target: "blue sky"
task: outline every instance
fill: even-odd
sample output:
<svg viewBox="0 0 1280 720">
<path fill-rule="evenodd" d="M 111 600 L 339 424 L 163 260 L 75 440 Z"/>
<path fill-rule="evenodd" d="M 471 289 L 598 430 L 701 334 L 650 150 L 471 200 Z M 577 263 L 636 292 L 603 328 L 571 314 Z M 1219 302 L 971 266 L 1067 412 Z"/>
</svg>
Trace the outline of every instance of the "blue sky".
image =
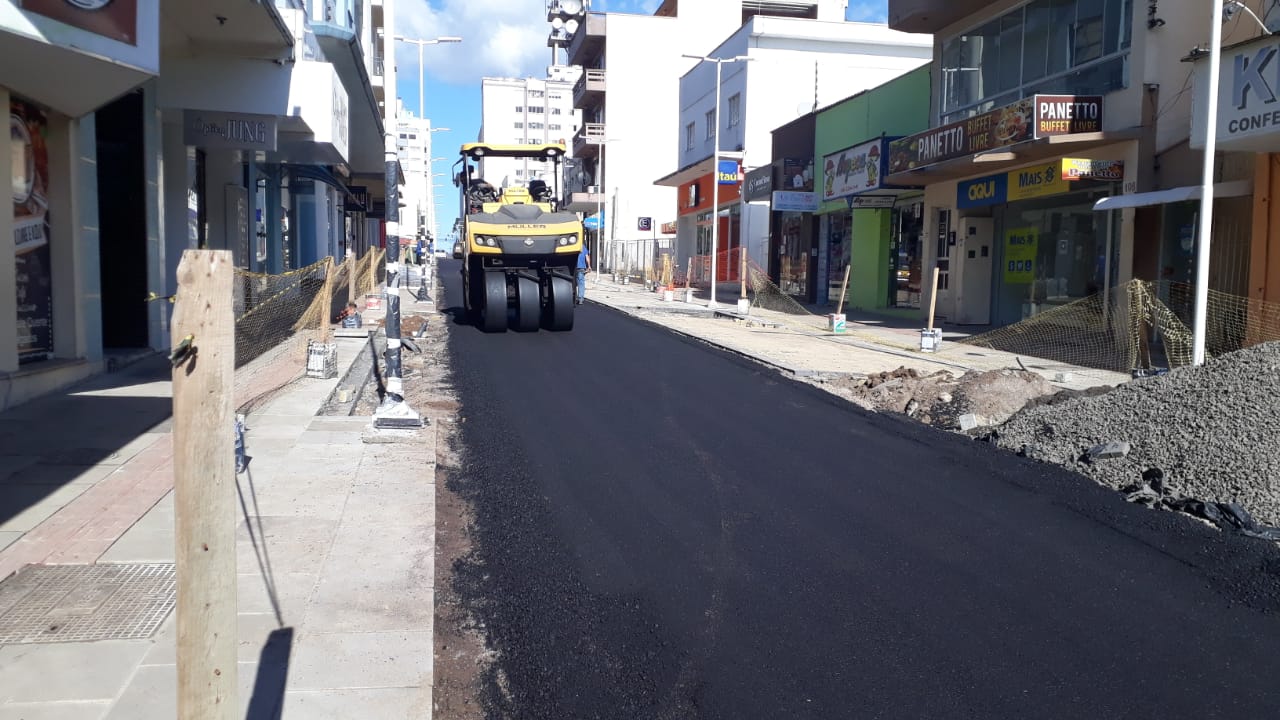
<svg viewBox="0 0 1280 720">
<path fill-rule="evenodd" d="M 545 0 L 397 0 L 396 33 L 413 39 L 453 35 L 464 37 L 462 44 L 429 46 L 424 49 L 424 113 L 437 126 L 451 129 L 433 134 L 434 156 L 450 159 L 435 164 L 433 171 L 448 173 L 460 144 L 476 140 L 480 124 L 480 78 L 487 76 L 512 77 L 543 76 L 551 58 L 545 43 L 549 30 L 545 17 Z M 411 112 L 418 113 L 418 52 L 415 46 L 397 43 L 398 93 Z M 845 19 L 868 22 L 885 22 L 888 0 L 851 0 Z M 592 0 L 593 11 L 652 13 L 661 0 Z M 452 223 L 456 199 L 451 185 L 436 191 L 437 217 L 441 223 Z"/>
</svg>

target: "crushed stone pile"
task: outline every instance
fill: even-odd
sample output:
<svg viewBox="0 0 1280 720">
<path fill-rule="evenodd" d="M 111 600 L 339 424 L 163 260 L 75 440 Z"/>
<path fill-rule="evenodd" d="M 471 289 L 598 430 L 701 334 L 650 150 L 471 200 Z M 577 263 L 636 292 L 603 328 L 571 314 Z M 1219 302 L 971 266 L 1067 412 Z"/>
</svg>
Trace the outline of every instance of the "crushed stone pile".
<svg viewBox="0 0 1280 720">
<path fill-rule="evenodd" d="M 1211 503 L 1238 504 L 1264 524 L 1280 525 L 1280 341 L 1258 345 L 1214 359 L 1202 366 L 1175 369 L 1165 375 L 1132 381 L 1102 395 L 1052 398 L 1027 406 L 987 437 L 998 445 L 1040 461 L 1067 466 L 1117 490 L 1131 491 L 1158 473 L 1164 492 Z"/>
</svg>

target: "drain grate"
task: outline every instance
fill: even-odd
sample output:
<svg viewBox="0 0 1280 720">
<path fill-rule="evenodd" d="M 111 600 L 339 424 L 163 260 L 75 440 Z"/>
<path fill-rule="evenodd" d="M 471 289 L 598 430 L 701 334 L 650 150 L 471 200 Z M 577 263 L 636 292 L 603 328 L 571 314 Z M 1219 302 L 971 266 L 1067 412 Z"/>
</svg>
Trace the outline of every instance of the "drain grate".
<svg viewBox="0 0 1280 720">
<path fill-rule="evenodd" d="M 174 564 L 122 564 L 30 566 L 0 583 L 0 645 L 91 641 L 113 639 L 145 639 L 153 634 L 176 605 Z"/>
</svg>

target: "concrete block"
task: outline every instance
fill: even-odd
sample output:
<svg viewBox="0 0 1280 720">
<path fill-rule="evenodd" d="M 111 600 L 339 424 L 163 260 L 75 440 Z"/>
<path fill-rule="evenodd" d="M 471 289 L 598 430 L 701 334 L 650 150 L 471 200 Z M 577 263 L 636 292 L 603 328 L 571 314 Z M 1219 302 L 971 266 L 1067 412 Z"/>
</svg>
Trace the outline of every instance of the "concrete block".
<svg viewBox="0 0 1280 720">
<path fill-rule="evenodd" d="M 1123 458 L 1127 456 L 1131 449 L 1130 443 L 1123 441 L 1111 441 L 1091 447 L 1086 454 L 1091 461 Z"/>
</svg>

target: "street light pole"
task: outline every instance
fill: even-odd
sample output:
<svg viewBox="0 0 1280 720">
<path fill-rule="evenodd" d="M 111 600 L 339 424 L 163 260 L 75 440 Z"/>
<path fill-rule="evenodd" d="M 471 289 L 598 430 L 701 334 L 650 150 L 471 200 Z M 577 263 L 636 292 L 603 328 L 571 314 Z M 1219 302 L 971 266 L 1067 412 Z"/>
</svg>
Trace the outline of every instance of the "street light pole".
<svg viewBox="0 0 1280 720">
<path fill-rule="evenodd" d="M 1221 53 L 1223 3 L 1219 0 L 1211 0 L 1211 36 L 1207 75 L 1206 120 L 1204 124 L 1204 161 L 1202 170 L 1201 203 L 1197 236 L 1196 283 L 1193 318 L 1193 339 L 1192 356 L 1193 366 L 1205 363 L 1205 349 L 1207 330 L 1207 304 L 1209 289 L 1210 251 L 1214 201 L 1214 176 Z"/>
<path fill-rule="evenodd" d="M 727 62 L 749 61 L 753 59 L 745 55 L 728 58 L 716 58 L 705 56 L 687 55 L 683 57 L 716 64 L 716 68 L 714 92 L 715 96 L 714 122 L 713 173 L 711 244 L 711 255 L 710 270 L 711 276 L 710 297 L 707 308 L 716 308 L 717 259 L 719 234 L 719 198 L 720 122 L 722 65 Z"/>
<path fill-rule="evenodd" d="M 444 36 L 431 39 L 413 39 L 402 36 L 395 36 L 398 40 L 411 44 L 417 45 L 418 53 L 419 87 L 419 118 L 424 118 L 424 62 L 423 51 L 425 46 L 446 43 L 461 43 L 463 38 L 454 36 Z"/>
</svg>

